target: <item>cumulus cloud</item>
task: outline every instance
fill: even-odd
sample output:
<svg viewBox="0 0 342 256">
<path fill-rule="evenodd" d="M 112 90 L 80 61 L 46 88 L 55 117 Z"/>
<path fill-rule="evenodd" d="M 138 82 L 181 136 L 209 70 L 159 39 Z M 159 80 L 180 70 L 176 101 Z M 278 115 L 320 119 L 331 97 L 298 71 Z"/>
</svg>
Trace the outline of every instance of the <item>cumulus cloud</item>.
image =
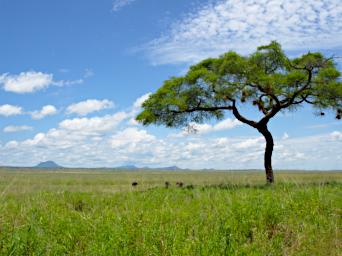
<svg viewBox="0 0 342 256">
<path fill-rule="evenodd" d="M 61 121 L 57 127 L 44 132 L 40 132 L 28 139 L 22 140 L 13 140 L 0 145 L 0 158 L 3 165 L 21 165 L 31 166 L 43 160 L 48 160 L 52 159 L 62 165 L 72 167 L 115 167 L 129 162 L 141 166 L 160 166 L 175 165 L 185 168 L 201 169 L 206 168 L 229 169 L 242 169 L 263 168 L 263 159 L 265 144 L 264 138 L 259 136 L 243 136 L 239 137 L 215 132 L 230 129 L 240 124 L 235 120 L 227 119 L 215 124 L 202 124 L 200 136 L 170 136 L 158 135 L 151 131 L 141 127 L 127 127 L 127 122 L 132 116 L 133 111 L 139 104 L 133 103 L 130 109 L 110 115 L 98 116 L 90 118 L 74 118 Z M 273 161 L 275 169 L 338 169 L 342 160 L 342 145 L 341 132 L 335 132 L 306 137 L 289 137 L 285 139 L 275 137 L 275 147 Z"/>
<path fill-rule="evenodd" d="M 133 105 L 133 110 L 139 111 L 140 110 L 142 105 L 144 102 L 145 101 L 148 99 L 151 94 L 152 93 L 147 93 L 143 95 L 136 99 Z"/>
<path fill-rule="evenodd" d="M 21 107 L 7 104 L 3 105 L 0 105 L 0 115 L 8 117 L 9 116 L 18 115 L 22 114 L 22 109 Z"/>
<path fill-rule="evenodd" d="M 152 141 L 156 140 L 155 136 L 148 134 L 146 130 L 140 130 L 136 128 L 127 128 L 122 131 L 119 132 L 111 137 L 111 144 L 112 148 L 116 148 L 125 146 L 125 147 L 129 146 L 134 147 L 138 146 L 139 144 L 148 143 L 152 142 Z"/>
<path fill-rule="evenodd" d="M 7 162 L 3 164 L 31 165 L 44 159 L 53 159 L 66 166 L 98 167 L 103 166 L 111 167 L 120 165 L 128 162 L 132 162 L 140 166 L 154 166 L 177 165 L 181 167 L 199 169 L 206 168 L 229 169 L 240 169 L 263 168 L 263 158 L 265 143 L 264 139 L 260 137 L 195 137 L 171 138 L 167 137 L 159 138 L 146 130 L 137 128 L 117 127 L 109 133 L 96 129 L 98 133 L 87 134 L 74 130 L 68 130 L 60 127 L 56 129 L 52 129 L 45 133 L 38 133 L 31 139 L 20 141 L 11 141 L 0 148 L 0 157 Z M 340 168 L 342 149 L 341 140 L 333 140 L 330 133 L 320 135 L 283 140 L 279 138 L 275 140 L 275 148 L 273 160 L 275 169 L 336 169 Z"/>
<path fill-rule="evenodd" d="M 77 131 L 81 133 L 88 133 L 92 134 L 102 132 L 110 131 L 128 117 L 127 113 L 125 112 L 118 112 L 113 115 L 107 115 L 102 117 L 82 118 L 66 119 L 59 124 L 59 128 L 71 131 Z"/>
<path fill-rule="evenodd" d="M 55 115 L 57 113 L 57 109 L 52 105 L 45 105 L 47 106 L 43 106 L 41 110 L 30 112 L 32 119 L 39 120 L 37 119 L 42 119 L 47 116 Z"/>
<path fill-rule="evenodd" d="M 245 140 L 234 144 L 233 146 L 237 149 L 247 149 L 258 146 L 261 150 L 264 146 L 264 138 L 262 137 L 257 137 L 259 138 L 255 138 L 247 139 Z"/>
<path fill-rule="evenodd" d="M 331 138 L 334 140 L 341 140 L 342 142 L 342 132 L 336 131 L 335 131 L 331 133 Z"/>
<path fill-rule="evenodd" d="M 11 133 L 25 131 L 31 130 L 34 129 L 30 126 L 22 125 L 24 126 L 15 126 L 12 125 L 4 127 L 3 132 L 7 133 Z"/>
<path fill-rule="evenodd" d="M 236 127 L 240 125 L 242 125 L 242 123 L 236 119 L 232 119 L 228 118 L 224 120 L 217 123 L 213 125 L 205 123 L 203 124 L 193 123 L 195 122 L 189 123 L 189 124 L 182 132 L 168 135 L 171 137 L 181 137 L 186 136 L 190 134 L 200 134 L 198 135 L 204 134 L 221 131 L 228 130 Z"/>
<path fill-rule="evenodd" d="M 143 102 L 147 100 L 151 94 L 152 93 L 147 93 L 137 98 L 133 104 L 132 108 L 129 114 L 131 117 L 131 118 L 128 123 L 129 125 L 134 126 L 138 126 L 139 124 L 135 119 L 135 117 L 141 110 Z"/>
<path fill-rule="evenodd" d="M 2 83 L 5 91 L 17 93 L 31 93 L 35 91 L 41 90 L 47 87 L 52 84 L 53 80 L 53 75 L 40 72 L 31 71 L 27 72 L 23 72 L 17 75 L 11 75 L 7 73 L 0 76 L 0 83 Z"/>
<path fill-rule="evenodd" d="M 137 114 L 141 111 L 141 107 L 145 100 L 146 100 L 150 97 L 151 93 L 150 92 L 141 96 L 135 100 L 132 107 L 130 113 L 129 111 L 129 116 L 131 117 L 129 121 L 128 120 L 128 125 L 134 126 L 138 126 L 139 124 L 135 118 Z"/>
<path fill-rule="evenodd" d="M 244 54 L 254 51 L 257 46 L 268 43 L 272 40 L 278 40 L 286 50 L 329 49 L 342 46 L 342 6 L 339 0 L 327 0 L 317 1 L 305 0 L 301 1 L 291 0 L 262 0 L 258 1 L 242 0 L 217 0 L 199 7 L 171 25 L 169 32 L 165 33 L 160 37 L 150 42 L 145 48 L 154 64 L 192 63 L 207 57 L 214 57 L 229 50 L 234 50 Z"/>
<path fill-rule="evenodd" d="M 112 7 L 112 11 L 116 12 L 117 11 L 121 10 L 122 8 L 131 4 L 137 0 L 115 0 L 113 3 Z"/>
<path fill-rule="evenodd" d="M 10 92 L 16 93 L 20 94 L 31 93 L 45 89 L 52 85 L 59 86 L 65 86 L 69 85 L 80 84 L 84 82 L 83 79 L 73 80 L 54 80 L 53 74 L 46 73 L 33 71 L 26 72 L 21 72 L 19 75 L 6 73 L 4 74 L 0 74 L 0 82 L 3 86 L 3 90 Z"/>
<path fill-rule="evenodd" d="M 104 100 L 88 99 L 88 100 L 73 104 L 67 107 L 67 111 L 66 109 L 67 114 L 76 114 L 82 116 L 84 116 L 88 114 L 102 110 L 107 109 L 114 107 L 114 103 L 113 102 L 106 99 Z"/>
<path fill-rule="evenodd" d="M 19 144 L 17 141 L 10 141 L 6 143 L 4 147 L 6 149 L 17 148 Z"/>
</svg>

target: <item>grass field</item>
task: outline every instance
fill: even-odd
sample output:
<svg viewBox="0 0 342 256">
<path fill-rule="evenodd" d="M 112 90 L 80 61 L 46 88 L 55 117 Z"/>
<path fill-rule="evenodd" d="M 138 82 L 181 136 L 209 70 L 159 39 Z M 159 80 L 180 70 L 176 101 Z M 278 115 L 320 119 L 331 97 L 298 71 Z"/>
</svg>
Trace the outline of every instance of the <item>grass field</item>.
<svg viewBox="0 0 342 256">
<path fill-rule="evenodd" d="M 0 255 L 342 255 L 341 245 L 342 211 L 342 172 L 276 172 L 277 184 L 270 186 L 264 185 L 264 172 L 132 172 L 128 171 L 105 172 L 90 170 L 64 170 L 52 171 L 0 169 Z M 175 187 L 175 183 L 180 181 L 184 183 L 184 188 Z M 165 180 L 173 184 L 168 188 L 164 187 Z M 130 186 L 134 180 L 140 184 L 136 187 Z"/>
</svg>

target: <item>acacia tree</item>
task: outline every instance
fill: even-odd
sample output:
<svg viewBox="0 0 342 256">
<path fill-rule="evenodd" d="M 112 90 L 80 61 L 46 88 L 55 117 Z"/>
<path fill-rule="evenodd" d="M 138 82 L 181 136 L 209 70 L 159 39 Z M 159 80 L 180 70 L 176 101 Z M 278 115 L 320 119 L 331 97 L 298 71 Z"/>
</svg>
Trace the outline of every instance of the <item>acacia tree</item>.
<svg viewBox="0 0 342 256">
<path fill-rule="evenodd" d="M 226 111 L 230 111 L 239 121 L 253 127 L 264 136 L 266 143 L 264 161 L 267 183 L 274 183 L 274 177 L 272 167 L 272 155 L 274 144 L 272 135 L 268 128 L 269 121 L 281 111 L 291 110 L 302 104 L 311 104 L 323 115 L 325 110 L 336 111 L 336 118 L 341 120 L 342 110 L 342 85 L 339 72 L 332 58 L 328 58 L 318 52 L 305 54 L 300 57 L 291 59 L 286 56 L 277 42 L 273 41 L 268 45 L 258 47 L 256 52 L 248 56 L 242 56 L 232 51 L 228 52 L 217 58 L 210 58 L 190 67 L 186 75 L 179 77 L 174 77 L 165 81 L 163 85 L 143 103 L 143 111 L 135 118 L 144 125 L 155 124 L 170 127 L 183 127 L 193 122 L 201 123 L 210 119 L 222 119 Z M 253 120 L 241 114 L 240 105 L 248 103 L 257 108 L 262 114 L 261 120 Z"/>
</svg>

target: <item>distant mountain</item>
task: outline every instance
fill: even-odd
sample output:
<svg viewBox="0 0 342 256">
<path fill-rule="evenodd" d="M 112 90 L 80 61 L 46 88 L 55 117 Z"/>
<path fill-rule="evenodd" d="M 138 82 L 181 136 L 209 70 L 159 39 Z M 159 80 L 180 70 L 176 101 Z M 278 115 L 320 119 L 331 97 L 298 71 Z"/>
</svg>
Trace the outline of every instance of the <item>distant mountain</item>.
<svg viewBox="0 0 342 256">
<path fill-rule="evenodd" d="M 168 167 L 163 167 L 159 169 L 166 170 L 180 170 L 182 169 L 176 166 L 170 166 Z"/>
<path fill-rule="evenodd" d="M 43 162 L 39 163 L 36 167 L 35 165 L 35 168 L 47 168 L 54 169 L 63 168 L 63 167 L 59 165 L 52 161 L 45 161 L 47 162 Z"/>
</svg>

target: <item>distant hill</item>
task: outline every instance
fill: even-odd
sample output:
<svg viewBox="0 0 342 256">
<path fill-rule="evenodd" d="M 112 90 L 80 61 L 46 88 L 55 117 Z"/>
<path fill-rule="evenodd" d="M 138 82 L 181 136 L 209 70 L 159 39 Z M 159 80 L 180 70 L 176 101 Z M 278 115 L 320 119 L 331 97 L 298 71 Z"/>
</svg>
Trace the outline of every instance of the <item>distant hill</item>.
<svg viewBox="0 0 342 256">
<path fill-rule="evenodd" d="M 132 164 L 133 165 L 125 165 L 112 168 L 99 168 L 102 169 L 108 169 L 133 171 L 136 170 L 162 170 L 171 171 L 184 170 L 177 166 L 157 167 L 138 167 Z M 39 168 L 54 169 L 65 168 L 52 161 L 45 161 L 47 162 L 42 162 L 32 168 Z"/>
<path fill-rule="evenodd" d="M 48 168 L 52 169 L 63 168 L 63 167 L 59 165 L 52 161 L 45 161 L 47 162 L 42 162 L 35 166 L 34 168 Z"/>
<path fill-rule="evenodd" d="M 171 166 L 167 167 L 163 167 L 159 169 L 166 170 L 182 170 L 182 169 L 176 166 Z"/>
</svg>

